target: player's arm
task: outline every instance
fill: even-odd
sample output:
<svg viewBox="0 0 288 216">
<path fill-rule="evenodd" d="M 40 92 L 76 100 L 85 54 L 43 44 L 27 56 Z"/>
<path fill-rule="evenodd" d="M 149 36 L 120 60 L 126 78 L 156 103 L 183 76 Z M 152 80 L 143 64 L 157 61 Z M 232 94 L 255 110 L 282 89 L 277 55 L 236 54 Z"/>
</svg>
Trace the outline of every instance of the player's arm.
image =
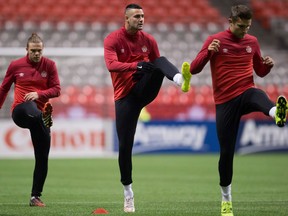
<svg viewBox="0 0 288 216">
<path fill-rule="evenodd" d="M 196 74 L 201 72 L 209 60 L 210 60 L 214 53 L 219 51 L 220 43 L 220 41 L 211 37 L 208 37 L 206 41 L 204 43 L 200 51 L 192 62 L 190 66 L 190 71 L 192 74 Z"/>
<path fill-rule="evenodd" d="M 157 42 L 156 41 L 151 35 L 149 35 L 150 37 L 150 45 L 151 49 L 150 47 L 151 52 L 149 54 L 149 61 L 152 62 L 156 60 L 156 59 L 160 57 L 160 53 Z"/>
<path fill-rule="evenodd" d="M 267 75 L 271 70 L 274 65 L 274 60 L 270 57 L 269 56 L 263 57 L 262 58 L 260 48 L 257 40 L 256 42 L 256 48 L 253 58 L 253 68 L 255 72 L 258 76 L 263 77 Z"/>
<path fill-rule="evenodd" d="M 137 67 L 137 62 L 129 63 L 124 62 L 120 62 L 118 59 L 117 52 L 117 44 L 116 40 L 112 37 L 110 37 L 108 36 L 104 41 L 104 57 L 107 69 L 111 72 L 127 72 L 136 71 Z"/>
<path fill-rule="evenodd" d="M 0 87 L 0 108 L 1 110 L 2 106 L 4 103 L 10 89 L 14 81 L 14 79 L 12 63 L 11 63 L 8 68 L 2 83 Z"/>
</svg>

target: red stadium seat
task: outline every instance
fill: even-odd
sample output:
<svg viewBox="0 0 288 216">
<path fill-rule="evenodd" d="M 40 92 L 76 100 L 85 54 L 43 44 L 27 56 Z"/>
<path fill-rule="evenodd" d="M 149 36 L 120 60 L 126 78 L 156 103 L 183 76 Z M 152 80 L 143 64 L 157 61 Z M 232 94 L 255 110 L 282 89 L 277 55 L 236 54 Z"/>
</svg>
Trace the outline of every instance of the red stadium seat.
<svg viewBox="0 0 288 216">
<path fill-rule="evenodd" d="M 266 86 L 266 92 L 272 101 L 276 101 L 276 100 L 279 95 L 278 86 L 273 84 L 270 84 Z"/>
<path fill-rule="evenodd" d="M 283 18 L 288 18 L 287 8 L 288 4 L 287 0 L 268 0 L 264 1 L 252 0 L 251 2 L 251 6 L 254 12 L 254 14 L 255 18 L 259 20 L 264 28 L 269 29 L 271 26 L 270 20 L 274 17 Z"/>
</svg>

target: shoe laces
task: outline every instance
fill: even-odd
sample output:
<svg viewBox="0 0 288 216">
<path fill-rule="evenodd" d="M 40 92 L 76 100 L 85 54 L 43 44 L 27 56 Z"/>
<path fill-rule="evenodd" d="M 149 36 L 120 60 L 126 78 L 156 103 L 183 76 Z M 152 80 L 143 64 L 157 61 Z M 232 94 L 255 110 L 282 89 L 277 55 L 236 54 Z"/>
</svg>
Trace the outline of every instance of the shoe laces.
<svg viewBox="0 0 288 216">
<path fill-rule="evenodd" d="M 125 198 L 125 208 L 134 208 L 134 197 L 127 197 L 129 198 Z"/>
<path fill-rule="evenodd" d="M 31 201 L 35 201 L 33 200 L 37 201 L 42 202 L 40 198 L 37 196 L 32 196 L 31 199 Z"/>
</svg>

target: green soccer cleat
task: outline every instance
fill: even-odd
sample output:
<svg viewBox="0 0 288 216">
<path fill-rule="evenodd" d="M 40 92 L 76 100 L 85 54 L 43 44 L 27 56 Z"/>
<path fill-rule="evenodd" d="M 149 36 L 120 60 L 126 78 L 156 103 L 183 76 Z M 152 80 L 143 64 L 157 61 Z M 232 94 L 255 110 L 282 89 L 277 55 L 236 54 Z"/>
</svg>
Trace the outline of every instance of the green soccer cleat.
<svg viewBox="0 0 288 216">
<path fill-rule="evenodd" d="M 53 123 L 52 116 L 53 108 L 51 104 L 52 103 L 47 102 L 44 106 L 42 113 L 42 118 L 44 125 L 48 128 L 50 128 L 51 127 Z"/>
<path fill-rule="evenodd" d="M 187 62 L 183 62 L 182 66 L 181 71 L 183 78 L 183 82 L 181 88 L 183 92 L 188 92 L 190 89 L 190 82 L 192 75 L 190 72 L 190 64 Z"/>
<path fill-rule="evenodd" d="M 282 95 L 278 97 L 276 103 L 276 107 L 275 122 L 277 126 L 281 127 L 285 126 L 287 113 L 288 111 L 288 106 L 286 98 Z"/>
<path fill-rule="evenodd" d="M 231 201 L 227 201 L 229 202 L 222 201 L 221 206 L 221 216 L 234 216 L 233 213 L 232 207 L 232 203 Z"/>
</svg>

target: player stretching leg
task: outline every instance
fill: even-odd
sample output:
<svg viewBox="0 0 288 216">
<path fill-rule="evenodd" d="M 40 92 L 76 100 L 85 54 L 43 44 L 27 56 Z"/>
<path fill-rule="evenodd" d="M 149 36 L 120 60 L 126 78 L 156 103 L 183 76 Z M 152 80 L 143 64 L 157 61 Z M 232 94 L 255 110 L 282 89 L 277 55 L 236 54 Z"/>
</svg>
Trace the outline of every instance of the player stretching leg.
<svg viewBox="0 0 288 216">
<path fill-rule="evenodd" d="M 253 112 L 260 112 L 275 119 L 276 124 L 280 127 L 285 126 L 288 107 L 286 98 L 283 95 L 278 97 L 276 104 L 270 100 L 264 91 L 255 87 L 253 77 L 253 70 L 260 77 L 266 76 L 271 70 L 274 65 L 274 60 L 268 56 L 262 57 L 258 41 L 256 37 L 248 34 L 252 21 L 252 12 L 246 5 L 236 5 L 231 8 L 231 15 L 229 18 L 229 28 L 222 32 L 217 33 L 208 37 L 204 43 L 200 51 L 190 65 L 190 73 L 195 74 L 200 73 L 208 61 L 210 61 L 214 99 L 216 108 L 216 122 L 217 134 L 220 147 L 220 156 L 218 166 L 218 170 L 220 178 L 220 188 L 222 197 L 221 208 L 221 216 L 233 216 L 231 187 L 233 174 L 233 163 L 234 153 L 240 120 L 243 115 Z"/>
<path fill-rule="evenodd" d="M 189 63 L 184 63 L 181 72 L 163 56 L 161 57 L 156 40 L 152 36 L 143 31 L 144 19 L 144 13 L 142 7 L 136 4 L 130 4 L 126 6 L 124 13 L 125 17 L 125 25 L 119 29 L 109 34 L 104 41 L 104 57 L 107 68 L 110 73 L 114 90 L 114 94 L 116 119 L 116 128 L 119 144 L 118 160 L 122 185 L 124 190 L 124 212 L 135 212 L 134 197 L 134 193 L 132 189 L 132 151 L 135 133 L 140 113 L 142 109 L 153 101 L 157 96 L 161 87 L 164 77 L 166 77 L 178 85 L 185 92 L 189 91 L 191 75 L 190 70 Z M 146 119 L 149 120 L 149 115 Z"/>
</svg>

